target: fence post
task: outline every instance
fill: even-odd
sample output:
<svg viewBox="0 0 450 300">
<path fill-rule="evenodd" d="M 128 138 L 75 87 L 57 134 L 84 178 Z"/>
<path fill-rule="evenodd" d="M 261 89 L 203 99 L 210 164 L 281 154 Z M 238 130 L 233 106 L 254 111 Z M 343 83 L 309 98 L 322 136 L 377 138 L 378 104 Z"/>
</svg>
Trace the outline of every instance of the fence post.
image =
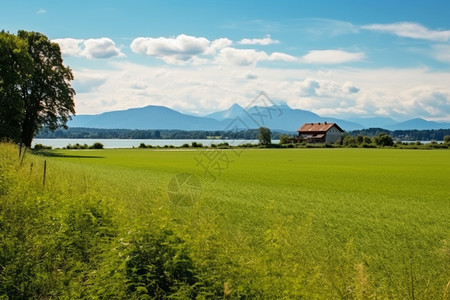
<svg viewBox="0 0 450 300">
<path fill-rule="evenodd" d="M 46 176 L 46 171 L 47 165 L 46 167 L 47 163 L 46 165 L 46 160 L 44 160 L 44 165 L 43 180 L 43 186 L 45 186 Z"/>
</svg>

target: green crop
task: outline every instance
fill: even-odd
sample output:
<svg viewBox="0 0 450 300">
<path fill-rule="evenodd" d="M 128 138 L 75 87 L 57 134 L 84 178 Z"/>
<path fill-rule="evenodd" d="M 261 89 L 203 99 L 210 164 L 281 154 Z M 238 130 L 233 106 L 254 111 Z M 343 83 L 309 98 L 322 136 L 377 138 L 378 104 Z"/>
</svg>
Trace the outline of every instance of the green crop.
<svg viewBox="0 0 450 300">
<path fill-rule="evenodd" d="M 151 149 L 57 150 L 43 152 L 45 156 L 28 155 L 20 165 L 14 146 L 2 144 L 0 152 L 0 186 L 1 274 L 0 293 L 11 297 L 122 298 L 168 297 L 177 298 L 327 298 L 410 298 L 447 299 L 450 295 L 450 198 L 447 187 L 450 180 L 450 152 L 445 150 L 350 149 L 282 149 L 212 150 L 155 150 Z M 46 184 L 42 184 L 44 159 L 47 165 Z"/>
</svg>

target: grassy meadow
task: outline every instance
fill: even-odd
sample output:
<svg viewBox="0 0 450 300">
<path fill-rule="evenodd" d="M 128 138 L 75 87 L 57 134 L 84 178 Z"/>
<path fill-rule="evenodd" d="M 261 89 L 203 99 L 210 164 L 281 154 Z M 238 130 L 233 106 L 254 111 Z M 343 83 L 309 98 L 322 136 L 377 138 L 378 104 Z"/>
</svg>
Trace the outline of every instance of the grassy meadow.
<svg viewBox="0 0 450 300">
<path fill-rule="evenodd" d="M 147 149 L 51 150 L 42 155 L 27 154 L 21 163 L 15 145 L 0 143 L 0 294 L 15 298 L 106 298 L 113 299 L 182 298 L 351 299 L 450 299 L 450 150 L 353 149 L 293 149 L 163 150 Z M 179 182 L 179 190 L 169 183 L 184 173 L 198 179 L 190 185 Z M 46 164 L 45 186 L 43 182 L 44 160 Z M 186 202 L 175 202 L 174 195 Z"/>
</svg>

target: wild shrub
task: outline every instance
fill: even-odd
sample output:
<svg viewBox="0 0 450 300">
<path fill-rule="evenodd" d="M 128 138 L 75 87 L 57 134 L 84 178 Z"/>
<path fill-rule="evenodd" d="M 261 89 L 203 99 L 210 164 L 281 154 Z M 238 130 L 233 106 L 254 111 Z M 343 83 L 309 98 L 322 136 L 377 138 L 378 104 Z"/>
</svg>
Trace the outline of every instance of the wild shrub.
<svg viewBox="0 0 450 300">
<path fill-rule="evenodd" d="M 93 144 L 90 148 L 95 149 L 103 149 L 104 147 L 105 146 L 101 143 L 97 142 Z"/>
<path fill-rule="evenodd" d="M 195 268 L 183 241 L 179 238 L 170 230 L 162 230 L 162 231 L 139 233 L 129 243 L 128 259 L 126 263 L 125 271 L 127 280 L 127 291 L 130 297 L 138 297 L 144 299 L 145 297 L 158 298 L 165 298 L 170 297 L 182 291 L 185 297 L 192 298 L 195 294 L 195 285 L 198 281 Z"/>
<path fill-rule="evenodd" d="M 48 146 L 40 144 L 36 144 L 35 146 L 34 144 L 34 150 L 38 151 L 41 150 L 48 150 L 52 149 L 52 146 Z"/>
</svg>

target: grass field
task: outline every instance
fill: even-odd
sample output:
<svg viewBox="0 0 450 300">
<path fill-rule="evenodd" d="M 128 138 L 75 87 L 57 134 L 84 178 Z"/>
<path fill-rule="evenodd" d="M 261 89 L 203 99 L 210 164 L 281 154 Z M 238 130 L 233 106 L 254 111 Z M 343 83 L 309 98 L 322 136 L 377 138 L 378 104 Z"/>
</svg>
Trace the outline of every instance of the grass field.
<svg viewBox="0 0 450 300">
<path fill-rule="evenodd" d="M 49 156 L 28 155 L 20 167 L 14 146 L 1 144 L 0 156 L 2 173 L 0 184 L 1 218 L 3 246 L 1 254 L 3 284 L 0 292 L 21 295 L 35 291 L 26 282 L 28 269 L 41 274 L 33 282 L 38 285 L 41 295 L 76 298 L 106 295 L 124 298 L 166 297 L 231 298 L 335 298 L 358 299 L 376 298 L 407 299 L 450 299 L 450 263 L 450 150 L 350 149 L 248 149 L 238 153 L 233 150 L 162 150 L 136 149 L 106 150 L 55 150 L 48 152 Z M 149 265 L 153 256 L 176 253 L 165 261 L 165 282 L 172 282 L 169 293 L 159 284 L 160 294 L 151 291 L 161 281 L 146 279 L 133 259 L 138 257 L 144 265 Z M 173 181 L 182 172 L 199 180 L 174 190 Z M 19 268 L 9 266 L 22 263 L 8 256 L 19 244 L 28 264 Z M 9 237 L 5 232 L 11 222 L 20 223 L 23 228 L 13 230 L 15 238 Z M 15 288 L 6 284 L 20 275 L 24 283 Z M 156 243 L 164 249 L 157 254 L 144 250 Z M 44 159 L 47 163 L 46 182 L 42 187 Z M 68 262 L 64 262 L 70 253 L 77 254 Z"/>
</svg>

